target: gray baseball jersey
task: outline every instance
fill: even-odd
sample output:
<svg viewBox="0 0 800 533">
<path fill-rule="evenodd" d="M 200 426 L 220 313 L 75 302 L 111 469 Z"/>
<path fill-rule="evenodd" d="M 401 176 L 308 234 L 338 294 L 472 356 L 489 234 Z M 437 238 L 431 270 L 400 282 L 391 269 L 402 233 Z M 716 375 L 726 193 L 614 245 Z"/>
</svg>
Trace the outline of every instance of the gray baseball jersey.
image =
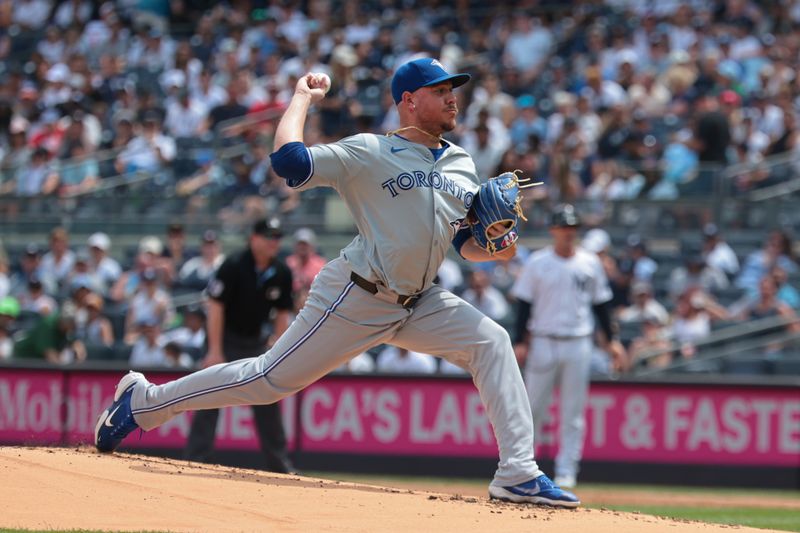
<svg viewBox="0 0 800 533">
<path fill-rule="evenodd" d="M 354 136 L 332 144 L 308 148 L 314 165 L 310 176 L 297 187 L 334 186 L 352 211 L 360 233 L 337 258 L 324 267 L 313 283 L 306 304 L 290 327 L 269 351 L 258 357 L 211 367 L 164 385 L 135 388 L 131 403 L 136 424 L 149 431 L 181 411 L 245 404 L 269 404 L 296 392 L 373 346 L 385 342 L 413 351 L 436 354 L 471 372 L 498 440 L 500 460 L 492 485 L 509 486 L 530 480 L 542 474 L 533 458 L 533 422 L 524 386 L 507 331 L 461 299 L 432 283 L 436 272 L 470 206 L 479 182 L 472 159 L 460 148 L 451 144 L 436 160 L 429 149 L 399 137 L 381 137 L 367 134 Z M 375 295 L 349 280 L 352 272 L 383 286 Z M 420 298 L 411 309 L 397 304 L 397 295 L 419 294 Z"/>
<path fill-rule="evenodd" d="M 458 146 L 452 145 L 435 161 L 430 149 L 397 136 L 392 137 L 360 134 L 333 144 L 310 147 L 313 164 L 313 176 L 298 188 L 303 189 L 327 184 L 337 190 L 351 211 L 360 233 L 341 253 L 356 273 L 373 281 L 379 281 L 400 294 L 415 294 L 429 288 L 473 199 L 480 183 L 470 156 Z"/>
</svg>

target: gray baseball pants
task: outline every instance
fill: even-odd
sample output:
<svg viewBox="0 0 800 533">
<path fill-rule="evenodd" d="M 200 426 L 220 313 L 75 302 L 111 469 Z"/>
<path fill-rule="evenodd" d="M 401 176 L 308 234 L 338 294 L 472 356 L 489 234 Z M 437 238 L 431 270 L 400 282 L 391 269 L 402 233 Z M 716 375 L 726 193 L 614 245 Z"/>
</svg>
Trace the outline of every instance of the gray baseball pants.
<svg viewBox="0 0 800 533">
<path fill-rule="evenodd" d="M 438 355 L 470 372 L 484 404 L 498 443 L 500 460 L 492 485 L 507 486 L 527 481 L 541 474 L 533 456 L 533 420 L 524 384 L 516 362 L 508 334 L 502 327 L 453 294 L 437 286 L 428 289 L 411 310 L 390 301 L 391 297 L 371 294 L 350 282 L 350 270 L 345 260 L 339 258 L 326 265 L 315 279 L 305 306 L 294 321 L 272 348 L 261 356 L 213 366 L 166 384 L 135 388 L 132 399 L 132 408 L 135 421 L 142 429 L 150 430 L 164 423 L 180 412 L 237 405 L 270 404 L 299 391 L 358 354 L 378 344 L 387 343 L 411 350 Z"/>
<path fill-rule="evenodd" d="M 530 350 L 527 357 L 524 375 L 532 409 L 535 431 L 541 432 L 542 425 L 546 422 L 552 399 L 553 390 L 557 382 L 560 390 L 559 407 L 559 447 L 555 461 L 555 476 L 577 477 L 580 461 L 582 456 L 585 433 L 585 409 L 588 398 L 592 341 L 591 336 L 568 338 L 558 338 L 543 336 L 534 336 L 531 341 Z"/>
</svg>

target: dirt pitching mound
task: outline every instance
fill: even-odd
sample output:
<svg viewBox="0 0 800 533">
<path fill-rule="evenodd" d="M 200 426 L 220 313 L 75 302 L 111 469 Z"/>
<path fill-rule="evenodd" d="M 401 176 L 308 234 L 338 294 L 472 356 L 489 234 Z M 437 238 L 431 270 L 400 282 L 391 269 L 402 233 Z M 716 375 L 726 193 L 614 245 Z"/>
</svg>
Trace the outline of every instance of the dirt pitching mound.
<svg viewBox="0 0 800 533">
<path fill-rule="evenodd" d="M 372 532 L 376 531 L 405 533 L 420 531 L 448 532 L 525 531 L 568 533 L 671 532 L 730 532 L 730 526 L 666 520 L 650 516 L 588 509 L 564 510 L 491 502 L 486 498 L 357 484 L 304 477 L 280 475 L 256 471 L 123 454 L 101 455 L 90 449 L 0 447 L 0 500 L 3 504 L 0 527 L 47 529 L 78 529 L 188 531 Z M 736 531 L 762 533 L 766 530 L 740 527 Z"/>
</svg>

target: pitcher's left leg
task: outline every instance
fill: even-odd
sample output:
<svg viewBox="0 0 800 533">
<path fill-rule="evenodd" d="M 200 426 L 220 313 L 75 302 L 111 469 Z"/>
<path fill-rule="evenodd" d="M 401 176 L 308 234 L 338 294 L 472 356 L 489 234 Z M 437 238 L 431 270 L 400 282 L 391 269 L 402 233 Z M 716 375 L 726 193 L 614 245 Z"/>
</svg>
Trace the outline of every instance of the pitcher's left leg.
<svg viewBox="0 0 800 533">
<path fill-rule="evenodd" d="M 497 484 L 513 485 L 532 479 L 541 473 L 533 457 L 533 424 L 528 398 L 508 334 L 503 328 L 470 305 L 448 291 L 434 285 L 418 302 L 409 318 L 388 343 L 401 347 L 442 357 L 468 370 L 472 376 L 493 428 L 498 445 L 500 459 L 495 478 Z"/>
<path fill-rule="evenodd" d="M 460 298 L 439 287 L 432 287 L 418 302 L 409 318 L 388 342 L 412 350 L 440 356 L 470 372 L 484 405 L 498 444 L 500 459 L 494 478 L 489 487 L 489 497 L 521 503 L 539 503 L 562 507 L 577 507 L 580 503 L 575 495 L 559 488 L 540 470 L 534 459 L 532 417 L 527 395 L 509 336 L 503 328 Z"/>
</svg>

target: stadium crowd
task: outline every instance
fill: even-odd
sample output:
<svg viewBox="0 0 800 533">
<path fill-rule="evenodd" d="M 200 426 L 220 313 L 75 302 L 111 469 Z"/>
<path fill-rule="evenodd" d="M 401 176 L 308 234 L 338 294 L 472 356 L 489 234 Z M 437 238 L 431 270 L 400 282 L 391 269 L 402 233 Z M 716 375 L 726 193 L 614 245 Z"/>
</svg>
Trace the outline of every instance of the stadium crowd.
<svg viewBox="0 0 800 533">
<path fill-rule="evenodd" d="M 189 209 L 201 208 L 212 198 L 226 198 L 220 218 L 251 218 L 276 213 L 290 216 L 301 201 L 269 168 L 272 131 L 298 77 L 309 70 L 330 72 L 334 87 L 312 116 L 307 142 L 327 142 L 358 131 L 384 132 L 397 128 L 398 119 L 387 85 L 394 67 L 419 55 L 437 56 L 448 69 L 472 72 L 475 80 L 457 91 L 463 119 L 451 138 L 472 154 L 481 177 L 516 168 L 545 182 L 529 198 L 547 203 L 641 198 L 671 200 L 725 190 L 734 195 L 785 180 L 794 167 L 769 163 L 797 151 L 797 113 L 800 108 L 800 3 L 739 0 L 522 2 L 513 6 L 470 1 L 298 1 L 182 2 L 4 0 L 0 2 L 0 194 L 4 216 L 14 216 L 18 198 L 90 196 L 114 176 L 148 176 L 153 196 L 185 198 Z M 75 339 L 110 348 L 122 344 L 133 365 L 156 360 L 190 366 L 202 349 L 203 309 L 172 304 L 180 294 L 199 290 L 222 257 L 217 235 L 209 231 L 189 247 L 182 227 L 173 226 L 164 237 L 144 236 L 133 254 L 126 255 L 102 232 L 75 246 L 64 229 L 53 229 L 47 250 L 33 244 L 0 265 L 0 355 L 8 358 L 14 345 L 9 317 L 32 312 L 30 341 L 69 341 L 72 356 L 47 351 L 54 362 L 85 357 Z M 709 334 L 713 323 L 776 315 L 793 317 L 800 300 L 792 281 L 798 265 L 787 233 L 774 232 L 759 251 L 732 250 L 713 225 L 704 229 L 703 248 L 686 255 L 685 264 L 663 271 L 648 250 L 646 236 L 634 236 L 616 249 L 602 229 L 587 234 L 583 245 L 600 255 L 613 286 L 618 318 L 639 328 L 627 339 L 634 357 L 677 339 L 682 357 L 692 357 L 695 343 Z M 503 324 L 513 319 L 506 295 L 525 253 L 516 259 L 465 272 L 455 261 L 444 264 L 439 280 Z M 392 368 L 416 355 L 390 351 L 376 359 Z M 300 303 L 313 269 L 294 266 Z M 733 177 L 720 172 L 736 162 L 749 164 Z M 313 245 L 314 236 L 304 233 L 291 246 Z M 411 365 L 419 371 L 438 367 L 429 361 Z"/>
<path fill-rule="evenodd" d="M 106 233 L 94 233 L 82 245 L 71 246 L 69 233 L 62 227 L 53 228 L 47 248 L 30 242 L 13 261 L 0 247 L 0 359 L 43 359 L 58 365 L 88 359 L 127 360 L 133 367 L 152 366 L 195 367 L 205 354 L 206 343 L 203 292 L 224 257 L 215 231 L 204 231 L 196 246 L 188 242 L 183 225 L 170 223 L 163 238 L 155 235 L 143 236 L 134 250 L 117 249 L 112 256 L 112 240 Z M 764 318 L 784 318 L 786 331 L 800 332 L 800 294 L 795 285 L 800 270 L 787 233 L 774 230 L 761 248 L 744 255 L 737 254 L 725 241 L 715 225 L 704 227 L 702 248 L 684 255 L 683 264 L 661 266 L 649 253 L 647 243 L 633 234 L 623 246 L 614 246 L 608 233 L 597 227 L 584 232 L 580 246 L 600 257 L 613 293 L 612 305 L 624 343 L 629 347 L 632 367 L 663 367 L 675 360 L 694 357 L 697 344 L 703 342 L 717 326 Z M 515 259 L 470 265 L 447 258 L 439 270 L 437 282 L 512 331 L 515 317 L 510 289 L 530 251 L 521 246 Z M 317 250 L 317 236 L 310 228 L 301 228 L 285 241 L 280 259 L 292 270 L 295 311 L 300 311 L 312 281 L 327 260 Z M 378 354 L 363 354 L 341 369 L 356 372 L 378 371 L 459 374 L 460 369 L 432 356 L 387 347 Z M 615 373 L 607 355 L 598 349 L 593 360 L 593 371 L 606 375 Z M 766 347 L 765 356 L 779 356 L 785 345 L 773 344 Z"/>
</svg>

